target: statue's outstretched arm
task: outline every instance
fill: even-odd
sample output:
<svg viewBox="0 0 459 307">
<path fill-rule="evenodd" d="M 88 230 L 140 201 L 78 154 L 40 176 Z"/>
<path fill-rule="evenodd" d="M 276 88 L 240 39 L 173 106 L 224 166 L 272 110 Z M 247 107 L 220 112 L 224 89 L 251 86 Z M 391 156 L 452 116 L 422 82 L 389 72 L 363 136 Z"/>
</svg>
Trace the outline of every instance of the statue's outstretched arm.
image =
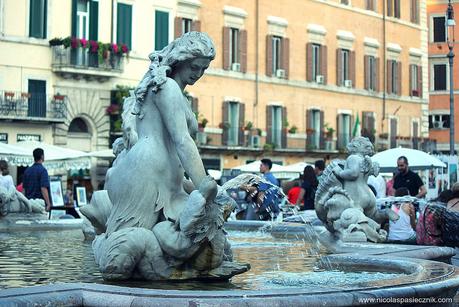
<svg viewBox="0 0 459 307">
<path fill-rule="evenodd" d="M 164 123 L 175 146 L 181 163 L 184 169 L 191 179 L 195 187 L 200 186 L 200 184 L 206 175 L 202 161 L 195 143 L 188 132 L 187 122 L 184 109 L 182 92 L 176 82 L 169 78 L 167 81 L 158 92 L 156 102 Z M 168 161 L 169 157 L 164 157 L 164 161 Z"/>
</svg>

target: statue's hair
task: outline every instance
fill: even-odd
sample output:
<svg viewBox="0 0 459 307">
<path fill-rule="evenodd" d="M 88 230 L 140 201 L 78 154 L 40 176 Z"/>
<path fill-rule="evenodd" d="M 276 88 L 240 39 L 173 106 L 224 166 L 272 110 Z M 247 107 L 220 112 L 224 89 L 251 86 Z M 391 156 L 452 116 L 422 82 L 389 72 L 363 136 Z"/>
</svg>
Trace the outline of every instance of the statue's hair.
<svg viewBox="0 0 459 307">
<path fill-rule="evenodd" d="M 153 52 L 149 56 L 151 62 L 148 70 L 144 77 L 135 90 L 136 102 L 134 109 L 134 113 L 142 118 L 141 109 L 142 104 L 147 94 L 148 89 L 151 87 L 154 92 L 157 92 L 165 82 L 175 67 L 181 63 L 190 60 L 198 58 L 206 58 L 212 60 L 215 58 L 215 47 L 213 42 L 209 36 L 205 33 L 192 31 L 184 34 L 180 37 L 176 39 L 161 50 Z"/>
<path fill-rule="evenodd" d="M 371 157 L 374 153 L 374 147 L 370 140 L 366 137 L 355 137 L 346 147 L 349 154 L 361 153 L 365 156 L 367 155 Z"/>
</svg>

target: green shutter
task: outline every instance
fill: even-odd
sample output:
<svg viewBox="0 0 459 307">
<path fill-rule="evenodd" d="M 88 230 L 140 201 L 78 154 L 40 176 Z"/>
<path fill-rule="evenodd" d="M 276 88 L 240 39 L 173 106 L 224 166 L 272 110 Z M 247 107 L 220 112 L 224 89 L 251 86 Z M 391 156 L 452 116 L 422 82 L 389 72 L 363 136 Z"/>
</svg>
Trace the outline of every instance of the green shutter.
<svg viewBox="0 0 459 307">
<path fill-rule="evenodd" d="M 98 2 L 94 1 L 91 1 L 89 5 L 89 39 L 92 40 L 97 41 L 98 39 L 98 11 L 99 13 L 98 6 Z"/>
<path fill-rule="evenodd" d="M 117 3 L 117 44 L 123 44 L 123 43 L 127 45 L 130 50 L 131 48 L 132 22 L 132 7 L 133 6 L 121 3 Z"/>
<path fill-rule="evenodd" d="M 46 38 L 46 27 L 47 23 L 46 19 L 47 7 L 47 0 L 30 0 L 30 9 L 29 32 L 29 36 L 37 38 Z"/>
<path fill-rule="evenodd" d="M 77 0 L 72 0 L 72 5 L 71 28 L 71 35 L 72 37 L 76 37 L 77 33 Z"/>
<path fill-rule="evenodd" d="M 169 31 L 169 13 L 160 11 L 156 11 L 155 14 L 155 50 L 160 50 L 164 48 L 164 47 L 168 45 Z"/>
</svg>

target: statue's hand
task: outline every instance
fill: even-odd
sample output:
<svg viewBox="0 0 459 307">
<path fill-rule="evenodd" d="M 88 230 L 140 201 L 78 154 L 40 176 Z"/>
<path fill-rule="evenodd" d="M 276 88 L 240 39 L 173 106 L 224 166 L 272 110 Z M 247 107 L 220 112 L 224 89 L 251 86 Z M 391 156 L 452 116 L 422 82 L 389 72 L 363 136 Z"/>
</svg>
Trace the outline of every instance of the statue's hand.
<svg viewBox="0 0 459 307">
<path fill-rule="evenodd" d="M 340 174 L 342 170 L 339 166 L 335 166 L 332 170 L 333 174 L 337 177 L 339 178 L 340 176 Z"/>
</svg>

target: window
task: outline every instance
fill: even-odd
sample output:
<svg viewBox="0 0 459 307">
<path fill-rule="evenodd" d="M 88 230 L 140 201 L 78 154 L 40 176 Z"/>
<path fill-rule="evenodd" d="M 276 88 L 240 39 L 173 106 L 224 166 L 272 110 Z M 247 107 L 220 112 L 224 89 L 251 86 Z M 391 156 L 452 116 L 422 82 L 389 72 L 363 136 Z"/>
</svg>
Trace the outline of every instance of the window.
<svg viewBox="0 0 459 307">
<path fill-rule="evenodd" d="M 435 114 L 433 115 L 429 115 L 429 129 L 449 129 L 450 125 L 450 115 L 448 114 Z"/>
<path fill-rule="evenodd" d="M 76 118 L 71 121 L 71 122 L 68 129 L 69 132 L 78 133 L 89 133 L 89 131 L 88 127 L 86 123 L 83 119 L 79 118 Z"/>
<path fill-rule="evenodd" d="M 376 58 L 373 56 L 369 56 L 368 59 L 368 89 L 374 91 L 376 91 L 376 75 L 377 77 L 376 70 Z"/>
<path fill-rule="evenodd" d="M 321 114 L 320 110 L 312 110 L 311 115 L 311 123 L 310 128 L 312 128 L 314 132 L 310 135 L 312 139 L 311 140 L 310 144 L 312 145 L 314 149 L 319 149 L 320 147 L 320 134 L 322 129 L 321 120 Z"/>
<path fill-rule="evenodd" d="M 341 0 L 341 4 L 348 5 L 349 5 L 349 0 Z"/>
<path fill-rule="evenodd" d="M 46 81 L 40 80 L 33 80 L 29 79 L 28 82 L 28 92 L 32 96 L 28 100 L 28 106 L 27 115 L 31 117 L 46 117 L 46 107 L 47 103 L 46 98 Z"/>
<path fill-rule="evenodd" d="M 320 64 L 321 62 L 320 56 L 321 46 L 317 44 L 313 44 L 312 47 L 312 75 L 313 81 L 317 81 L 317 79 L 316 77 L 321 74 Z"/>
<path fill-rule="evenodd" d="M 29 31 L 29 36 L 37 38 L 46 38 L 47 16 L 47 0 L 30 0 L 30 8 Z"/>
<path fill-rule="evenodd" d="M 439 17 L 434 17 L 432 18 L 433 30 L 433 42 L 445 42 L 446 40 L 446 33 L 445 16 L 437 16 Z"/>
<path fill-rule="evenodd" d="M 375 0 L 366 0 L 366 9 L 369 10 L 376 11 L 376 5 Z"/>
<path fill-rule="evenodd" d="M 230 58 L 231 64 L 236 63 L 240 63 L 239 54 L 239 29 L 234 28 L 230 28 Z"/>
<path fill-rule="evenodd" d="M 166 46 L 168 45 L 169 41 L 169 14 L 166 12 L 156 10 L 155 15 L 155 50 L 161 50 Z"/>
<path fill-rule="evenodd" d="M 350 68 L 349 61 L 350 51 L 345 49 L 342 49 L 341 52 L 341 61 L 342 65 L 341 74 L 341 78 L 342 82 L 345 82 L 345 80 L 349 80 L 350 79 L 349 76 L 350 76 L 349 71 L 349 66 Z"/>
<path fill-rule="evenodd" d="M 433 66 L 434 76 L 433 74 L 434 81 L 433 79 L 434 87 L 433 91 L 438 91 L 447 90 L 447 68 L 446 64 L 436 64 Z"/>
<path fill-rule="evenodd" d="M 89 1 L 83 0 L 78 0 L 77 4 L 77 8 L 76 33 L 76 37 L 81 38 L 88 39 L 89 35 Z"/>
<path fill-rule="evenodd" d="M 273 51 L 272 58 L 272 70 L 275 75 L 277 71 L 277 70 L 281 69 L 281 43 L 282 39 L 281 37 L 273 36 L 272 41 L 272 53 Z"/>
<path fill-rule="evenodd" d="M 338 149 L 342 149 L 346 147 L 346 145 L 350 142 L 351 136 L 351 115 L 349 114 L 339 114 L 338 116 L 337 137 L 337 145 Z"/>
<path fill-rule="evenodd" d="M 182 27 L 182 35 L 191 31 L 192 27 L 192 20 L 187 18 L 183 18 L 181 19 Z"/>
<path fill-rule="evenodd" d="M 277 147 L 282 147 L 282 118 L 283 120 L 282 113 L 282 107 L 278 106 L 273 106 L 272 113 L 272 129 L 271 133 L 272 137 L 272 143 Z"/>
<path fill-rule="evenodd" d="M 388 16 L 392 16 L 396 18 L 400 18 L 400 0 L 387 0 L 387 14 Z"/>
<path fill-rule="evenodd" d="M 72 0 L 72 16 L 71 35 L 75 37 L 88 39 L 98 41 L 98 26 L 99 4 L 97 1 L 81 0 Z"/>
<path fill-rule="evenodd" d="M 132 49 L 132 7 L 133 6 L 121 3 L 118 3 L 117 6 L 117 41 L 116 39 L 117 44 L 123 44 L 123 43 L 127 45 L 129 49 Z"/>
<path fill-rule="evenodd" d="M 412 23 L 419 23 L 419 0 L 411 0 L 411 10 L 410 19 Z"/>
<path fill-rule="evenodd" d="M 418 70 L 418 66 L 416 65 L 410 65 L 410 90 L 411 96 L 419 96 L 419 89 Z"/>
<path fill-rule="evenodd" d="M 228 118 L 229 122 L 228 135 L 228 145 L 238 145 L 239 125 L 239 103 L 235 102 L 230 102 L 228 108 L 228 113 L 229 111 Z"/>
</svg>

